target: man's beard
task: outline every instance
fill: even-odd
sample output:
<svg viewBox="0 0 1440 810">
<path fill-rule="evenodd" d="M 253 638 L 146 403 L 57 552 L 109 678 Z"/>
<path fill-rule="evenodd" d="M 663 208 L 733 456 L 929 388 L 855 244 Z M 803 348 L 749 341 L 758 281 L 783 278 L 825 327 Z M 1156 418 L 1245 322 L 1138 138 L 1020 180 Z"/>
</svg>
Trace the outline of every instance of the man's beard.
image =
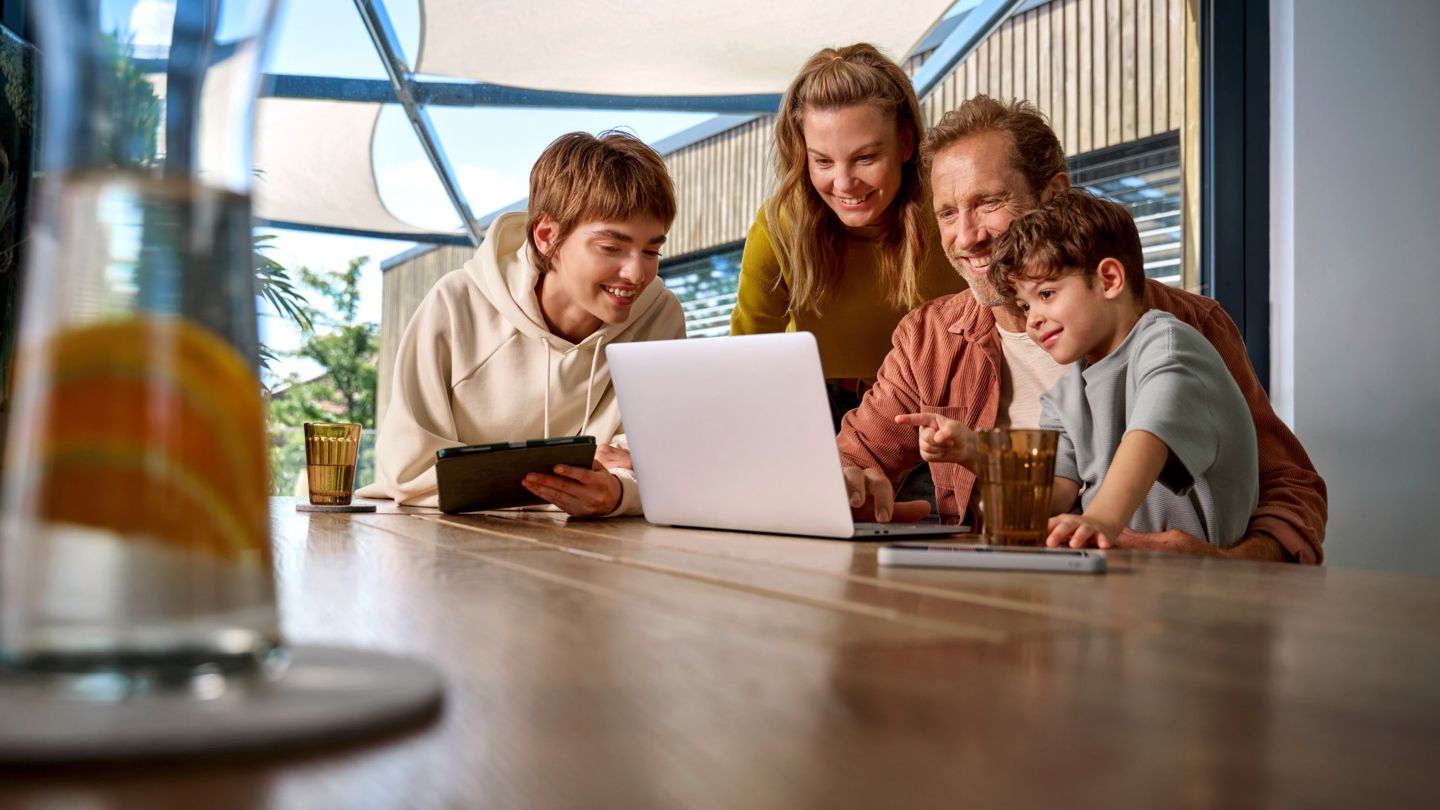
<svg viewBox="0 0 1440 810">
<path fill-rule="evenodd" d="M 968 279 L 976 301 L 986 307 L 997 307 L 1007 303 L 1006 298 L 1000 294 L 987 278 L 977 280 L 972 276 Z"/>
<path fill-rule="evenodd" d="M 1000 306 L 1006 304 L 1006 299 L 989 280 L 987 275 L 977 275 L 969 270 L 968 260 L 962 257 L 951 257 L 952 264 L 969 286 L 976 301 L 983 306 L 988 307 Z"/>
</svg>

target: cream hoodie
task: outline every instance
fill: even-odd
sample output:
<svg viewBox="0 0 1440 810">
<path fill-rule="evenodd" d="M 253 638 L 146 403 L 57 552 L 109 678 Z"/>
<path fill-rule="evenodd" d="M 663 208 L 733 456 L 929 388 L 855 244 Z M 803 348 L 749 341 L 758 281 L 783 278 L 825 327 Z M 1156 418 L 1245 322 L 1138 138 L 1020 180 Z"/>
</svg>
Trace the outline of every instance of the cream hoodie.
<svg viewBox="0 0 1440 810">
<path fill-rule="evenodd" d="M 576 345 L 548 331 L 535 292 L 539 274 L 531 260 L 525 238 L 526 213 L 513 211 L 494 220 L 474 258 L 440 279 L 422 301 L 400 340 L 388 408 L 378 435 L 376 481 L 358 492 L 363 497 L 387 497 L 408 505 L 435 506 L 438 500 L 434 469 L 437 451 L 447 447 L 568 435 L 593 435 L 598 442 L 625 446 L 620 414 L 602 346 L 609 343 L 686 337 L 681 302 L 657 279 L 645 288 L 624 324 L 606 325 Z M 642 510 L 632 470 L 612 469 L 622 483 L 622 498 L 613 515 L 637 514 Z"/>
</svg>

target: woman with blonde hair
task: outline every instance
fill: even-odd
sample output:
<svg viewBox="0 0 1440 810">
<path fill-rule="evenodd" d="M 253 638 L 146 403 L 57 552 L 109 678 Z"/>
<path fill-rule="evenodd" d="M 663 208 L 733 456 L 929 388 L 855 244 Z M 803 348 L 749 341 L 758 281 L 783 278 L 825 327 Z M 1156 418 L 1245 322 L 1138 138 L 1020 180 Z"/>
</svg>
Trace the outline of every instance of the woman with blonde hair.
<svg viewBox="0 0 1440 810">
<path fill-rule="evenodd" d="M 892 332 L 905 312 L 926 301 L 965 288 L 940 248 L 933 212 L 919 173 L 919 143 L 923 134 L 918 101 L 905 71 L 867 43 L 825 49 L 810 58 L 784 94 L 775 127 L 778 187 L 758 214 L 745 243 L 737 304 L 732 314 L 731 335 L 807 330 L 817 337 L 837 431 L 842 415 L 858 404 L 890 348 Z"/>
</svg>

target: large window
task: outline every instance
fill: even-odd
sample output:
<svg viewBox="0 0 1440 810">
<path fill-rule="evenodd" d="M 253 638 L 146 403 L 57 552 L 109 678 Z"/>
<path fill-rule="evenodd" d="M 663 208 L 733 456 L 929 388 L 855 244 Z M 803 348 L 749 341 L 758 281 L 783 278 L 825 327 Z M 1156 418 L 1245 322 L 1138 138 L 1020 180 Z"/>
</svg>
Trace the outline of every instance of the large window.
<svg viewBox="0 0 1440 810">
<path fill-rule="evenodd" d="M 729 333 L 730 316 L 736 301 L 743 243 L 731 243 L 704 255 L 683 257 L 662 267 L 661 272 L 666 287 L 679 298 L 684 309 L 688 337 L 724 336 Z"/>
<path fill-rule="evenodd" d="M 1182 243 L 1182 207 L 1179 136 L 1171 132 L 1069 159 L 1072 183 L 1128 206 L 1140 232 L 1147 276 L 1173 286 L 1181 285 Z"/>
</svg>

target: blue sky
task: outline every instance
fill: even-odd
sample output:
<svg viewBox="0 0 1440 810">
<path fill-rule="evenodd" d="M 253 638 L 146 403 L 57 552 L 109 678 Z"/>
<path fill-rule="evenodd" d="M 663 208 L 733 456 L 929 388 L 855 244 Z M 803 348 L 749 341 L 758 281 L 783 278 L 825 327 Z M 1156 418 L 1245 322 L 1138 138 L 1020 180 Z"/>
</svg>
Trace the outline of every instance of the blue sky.
<svg viewBox="0 0 1440 810">
<path fill-rule="evenodd" d="M 625 127 L 651 143 L 707 119 L 708 115 L 641 112 L 504 108 L 467 109 L 431 108 L 430 115 L 472 209 L 478 217 L 525 197 L 530 166 L 548 143 L 564 132 Z M 384 79 L 385 73 L 351 0 L 290 0 L 282 3 L 267 62 L 266 72 Z M 444 230 L 459 228 L 459 222 L 400 108 L 392 106 L 382 113 L 375 138 L 376 170 L 381 197 L 397 217 L 420 226 Z M 379 322 L 381 293 L 380 260 L 409 248 L 413 243 L 265 229 L 276 236 L 270 255 L 285 265 L 343 269 L 351 257 L 369 256 L 372 260 L 363 277 L 362 317 Z M 419 35 L 418 4 L 413 0 L 384 0 L 408 61 L 414 61 Z M 262 337 L 276 349 L 298 347 L 299 333 L 268 313 L 262 313 Z M 284 363 L 280 372 L 309 376 L 316 369 L 302 360 Z"/>
</svg>

